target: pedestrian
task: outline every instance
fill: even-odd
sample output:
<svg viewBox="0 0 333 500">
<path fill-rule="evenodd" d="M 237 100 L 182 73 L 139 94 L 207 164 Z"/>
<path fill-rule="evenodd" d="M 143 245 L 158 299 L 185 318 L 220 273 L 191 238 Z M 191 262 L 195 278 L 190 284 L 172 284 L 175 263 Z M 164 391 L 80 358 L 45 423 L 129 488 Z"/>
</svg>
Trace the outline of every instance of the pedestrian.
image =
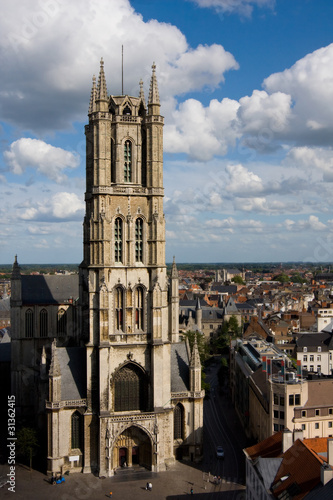
<svg viewBox="0 0 333 500">
<path fill-rule="evenodd" d="M 194 495 L 193 487 L 191 487 L 190 494 L 193 495 Z"/>
<path fill-rule="evenodd" d="M 149 491 L 152 491 L 152 483 L 150 482 L 149 481 L 148 486 Z"/>
<path fill-rule="evenodd" d="M 112 498 L 112 490 L 109 494 L 109 498 Z"/>
<path fill-rule="evenodd" d="M 146 490 L 150 489 L 149 488 L 149 482 L 147 482 L 146 485 Z"/>
</svg>

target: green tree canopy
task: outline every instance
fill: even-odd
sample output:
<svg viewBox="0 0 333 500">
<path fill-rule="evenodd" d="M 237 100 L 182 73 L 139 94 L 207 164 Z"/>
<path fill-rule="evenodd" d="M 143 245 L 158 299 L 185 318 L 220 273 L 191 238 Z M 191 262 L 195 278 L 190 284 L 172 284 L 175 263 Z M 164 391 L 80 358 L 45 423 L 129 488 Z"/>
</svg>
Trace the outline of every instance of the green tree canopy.
<svg viewBox="0 0 333 500">
<path fill-rule="evenodd" d="M 241 284 L 245 285 L 245 283 L 243 279 L 240 275 L 238 275 L 234 276 L 231 280 L 232 282 L 237 284 Z"/>
<path fill-rule="evenodd" d="M 29 459 L 30 471 L 32 467 L 32 458 L 36 453 L 39 446 L 38 443 L 36 431 L 32 428 L 24 427 L 19 430 L 17 434 L 18 452 L 24 457 Z"/>
</svg>

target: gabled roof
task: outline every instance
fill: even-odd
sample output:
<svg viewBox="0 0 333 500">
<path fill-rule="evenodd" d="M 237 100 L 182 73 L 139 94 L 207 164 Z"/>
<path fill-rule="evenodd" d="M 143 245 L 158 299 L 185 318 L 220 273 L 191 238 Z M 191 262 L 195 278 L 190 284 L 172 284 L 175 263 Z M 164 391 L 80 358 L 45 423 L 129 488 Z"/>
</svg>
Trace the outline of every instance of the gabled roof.
<svg viewBox="0 0 333 500">
<path fill-rule="evenodd" d="M 186 346 L 185 342 L 171 344 L 171 392 L 187 392 L 189 389 L 189 360 Z"/>
<path fill-rule="evenodd" d="M 43 304 L 47 305 L 52 304 L 63 304 L 72 300 L 76 300 L 79 295 L 79 275 L 49 275 L 45 276 L 39 275 L 22 275 L 22 302 L 24 305 L 37 304 Z"/>
<path fill-rule="evenodd" d="M 61 382 L 61 400 L 77 400 L 86 398 L 86 349 L 83 347 L 69 347 L 67 348 L 56 348 L 56 351 L 58 362 L 60 368 Z"/>
<path fill-rule="evenodd" d="M 278 497 L 283 491 L 288 491 L 293 500 L 300 500 L 321 482 L 321 466 L 324 460 L 307 446 L 304 441 L 298 439 L 283 455 L 283 459 L 272 486 L 272 490 L 275 497 Z"/>
</svg>

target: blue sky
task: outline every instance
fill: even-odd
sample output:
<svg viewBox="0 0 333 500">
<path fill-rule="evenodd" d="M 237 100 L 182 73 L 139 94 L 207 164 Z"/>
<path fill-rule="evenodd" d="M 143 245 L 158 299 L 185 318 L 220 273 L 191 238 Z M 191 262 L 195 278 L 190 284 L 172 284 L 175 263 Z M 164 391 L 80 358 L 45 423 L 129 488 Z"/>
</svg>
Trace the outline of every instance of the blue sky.
<svg viewBox="0 0 333 500">
<path fill-rule="evenodd" d="M 326 0 L 145 0 L 45 0 L 13 0 L 3 7 L 0 22 L 0 129 L 1 137 L 0 176 L 0 263 L 12 263 L 16 253 L 20 263 L 79 263 L 82 259 L 82 222 L 84 213 L 85 167 L 84 127 L 87 117 L 92 75 L 98 73 L 100 57 L 104 58 L 109 95 L 121 93 L 121 45 L 124 44 L 124 91 L 137 96 L 141 77 L 147 97 L 152 61 L 156 61 L 162 113 L 165 117 L 164 138 L 164 169 L 167 263 L 175 255 L 178 262 L 333 261 L 333 216 L 332 211 L 333 153 L 333 2 Z"/>
</svg>

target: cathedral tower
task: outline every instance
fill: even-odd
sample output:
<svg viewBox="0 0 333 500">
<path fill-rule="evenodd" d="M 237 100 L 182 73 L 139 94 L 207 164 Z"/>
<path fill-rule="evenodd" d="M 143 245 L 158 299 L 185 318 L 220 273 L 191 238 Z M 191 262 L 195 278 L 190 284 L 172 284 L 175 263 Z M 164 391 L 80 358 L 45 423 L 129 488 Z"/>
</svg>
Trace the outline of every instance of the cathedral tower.
<svg viewBox="0 0 333 500">
<path fill-rule="evenodd" d="M 87 306 L 83 327 L 87 343 L 87 389 L 88 409 L 85 420 L 85 471 L 97 467 L 101 475 L 112 475 L 115 467 L 138 463 L 156 471 L 165 467 L 165 461 L 174 458 L 172 387 L 172 341 L 178 341 L 178 278 L 174 264 L 171 280 L 175 289 L 171 293 L 173 300 L 169 301 L 168 282 L 165 261 L 165 222 L 163 208 L 163 118 L 160 114 L 160 103 L 155 64 L 153 64 L 148 101 L 146 106 L 142 80 L 138 97 L 108 95 L 102 59 L 97 85 L 94 77 L 89 108 L 89 123 L 85 128 L 87 146 L 86 173 L 86 212 L 84 222 L 84 259 L 81 265 L 81 304 Z"/>
</svg>

